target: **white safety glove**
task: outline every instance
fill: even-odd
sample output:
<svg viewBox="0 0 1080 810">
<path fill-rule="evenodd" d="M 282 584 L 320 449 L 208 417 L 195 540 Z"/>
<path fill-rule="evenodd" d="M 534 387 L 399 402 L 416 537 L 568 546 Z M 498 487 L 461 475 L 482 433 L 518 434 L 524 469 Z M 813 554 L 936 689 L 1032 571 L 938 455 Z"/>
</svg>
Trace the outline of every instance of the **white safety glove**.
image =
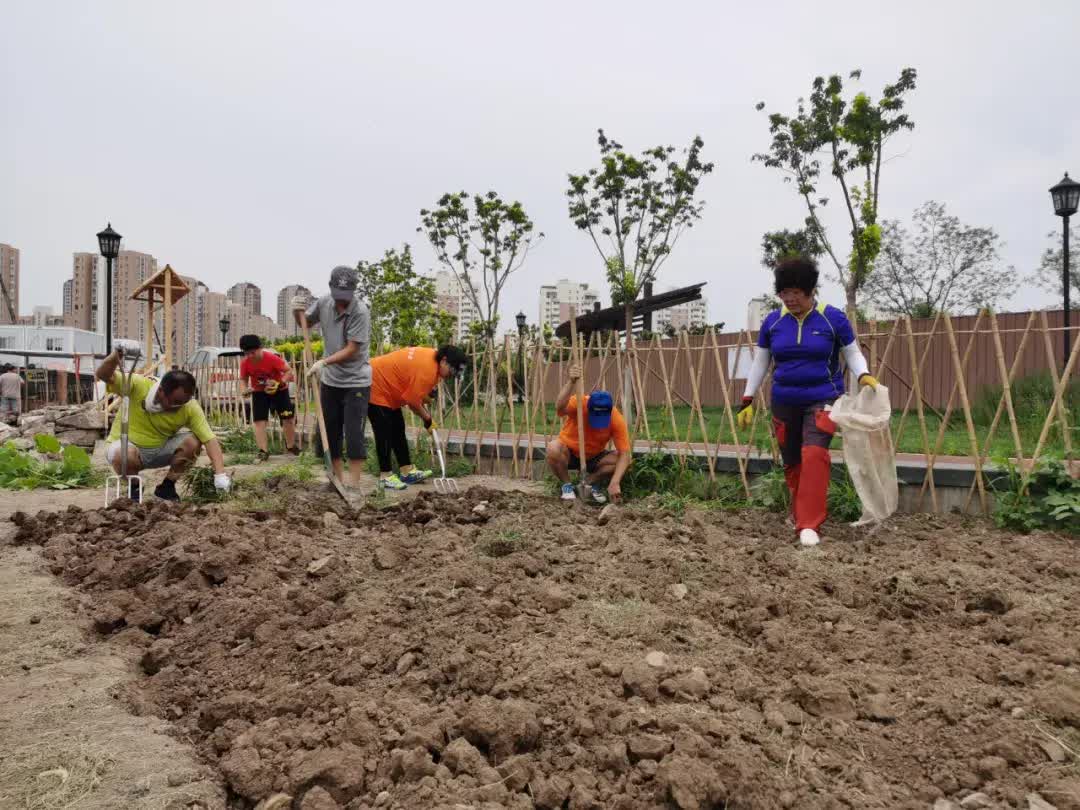
<svg viewBox="0 0 1080 810">
<path fill-rule="evenodd" d="M 121 357 L 131 358 L 140 356 L 142 352 L 141 344 L 137 341 L 128 339 L 118 339 L 113 342 L 113 350 L 119 353 Z"/>
<path fill-rule="evenodd" d="M 303 310 L 307 310 L 309 305 L 308 299 L 304 296 L 298 296 L 293 297 L 291 300 L 290 307 L 292 311 Z"/>
<path fill-rule="evenodd" d="M 322 370 L 326 365 L 326 360 L 324 358 L 316 361 L 312 364 L 308 371 L 309 376 L 321 377 Z"/>
<path fill-rule="evenodd" d="M 216 491 L 222 494 L 227 494 L 231 488 L 231 477 L 226 473 L 217 473 L 214 477 L 214 484 Z"/>
</svg>

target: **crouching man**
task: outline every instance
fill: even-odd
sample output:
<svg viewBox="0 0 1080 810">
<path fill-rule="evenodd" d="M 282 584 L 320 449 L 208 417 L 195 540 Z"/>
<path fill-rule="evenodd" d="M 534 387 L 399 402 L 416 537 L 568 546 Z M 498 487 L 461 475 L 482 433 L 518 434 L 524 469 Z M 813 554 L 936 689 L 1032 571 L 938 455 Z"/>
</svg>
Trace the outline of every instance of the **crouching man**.
<svg viewBox="0 0 1080 810">
<path fill-rule="evenodd" d="M 225 469 L 222 448 L 210 427 L 198 401 L 193 399 L 196 385 L 194 377 L 186 371 L 171 370 L 159 380 L 132 373 L 130 394 L 127 473 L 133 475 L 144 469 L 169 467 L 166 477 L 154 490 L 155 496 L 165 501 L 180 501 L 175 484 L 195 461 L 204 445 L 215 474 L 214 483 L 218 492 L 228 492 L 232 483 Z M 95 377 L 106 383 L 109 393 L 123 395 L 123 379 L 118 369 L 126 343 L 118 340 L 117 345 L 97 369 Z M 117 414 L 107 440 L 106 458 L 118 475 L 122 470 L 121 447 L 121 420 Z"/>
<path fill-rule="evenodd" d="M 631 444 L 625 419 L 613 403 L 610 392 L 598 390 L 585 397 L 583 408 L 585 419 L 584 431 L 586 470 L 586 482 L 589 486 L 592 499 L 599 503 L 606 503 L 608 494 L 615 503 L 621 499 L 621 481 L 632 462 Z M 577 415 L 577 397 L 570 394 L 581 375 L 581 368 L 575 364 L 569 370 L 569 379 L 559 395 L 556 404 L 557 414 L 565 420 L 558 438 L 549 443 L 547 449 L 547 463 L 553 474 L 562 482 L 561 495 L 562 500 L 574 500 L 576 496 L 570 480 L 570 470 L 580 470 L 580 454 Z M 615 451 L 606 448 L 610 440 L 614 443 Z M 607 496 L 602 487 L 607 482 Z"/>
</svg>

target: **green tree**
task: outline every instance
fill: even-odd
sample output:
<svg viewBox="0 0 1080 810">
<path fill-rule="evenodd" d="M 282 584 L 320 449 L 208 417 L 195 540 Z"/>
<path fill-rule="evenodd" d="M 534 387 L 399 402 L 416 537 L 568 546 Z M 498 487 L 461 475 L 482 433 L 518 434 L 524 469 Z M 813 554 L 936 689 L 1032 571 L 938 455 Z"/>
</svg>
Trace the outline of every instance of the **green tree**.
<svg viewBox="0 0 1080 810">
<path fill-rule="evenodd" d="M 762 265 L 771 272 L 777 263 L 783 259 L 798 256 L 805 256 L 811 258 L 817 258 L 825 251 L 814 235 L 813 229 L 805 228 L 794 231 L 786 229 L 766 232 L 762 239 Z"/>
<path fill-rule="evenodd" d="M 359 278 L 358 292 L 369 304 L 371 312 L 371 342 L 373 346 L 387 345 L 400 346 L 429 345 L 446 334 L 446 317 L 453 318 L 436 309 L 436 291 L 434 281 L 415 272 L 410 245 L 405 244 L 400 251 L 392 249 L 386 251 L 382 259 L 373 262 L 359 261 L 357 267 Z"/>
<path fill-rule="evenodd" d="M 597 132 L 601 164 L 579 175 L 569 174 L 567 192 L 570 219 L 579 229 L 588 233 L 603 262 L 614 305 L 624 307 L 627 348 L 632 343 L 633 304 L 648 283 L 653 281 L 682 234 L 700 218 L 705 204 L 696 197 L 701 179 L 713 171 L 713 164 L 701 162 L 702 138 L 697 135 L 677 159 L 674 146 L 659 146 L 646 150 L 639 156 L 628 153 L 620 143 L 608 138 L 602 129 Z M 623 401 L 628 420 L 632 423 L 629 366 L 624 384 Z"/>
<path fill-rule="evenodd" d="M 1002 241 L 994 228 L 965 226 L 957 217 L 948 215 L 944 204 L 929 200 L 914 211 L 912 218 L 915 232 L 909 232 L 898 220 L 883 221 L 882 247 L 875 270 L 864 286 L 866 297 L 885 312 L 913 317 L 932 317 L 939 312 L 955 313 L 995 307 L 1016 293 L 1017 275 L 1014 268 L 1001 265 L 999 253 Z"/>
<path fill-rule="evenodd" d="M 421 226 L 416 229 L 427 236 L 440 263 L 454 273 L 464 294 L 474 305 L 481 316 L 481 330 L 487 341 L 492 342 L 496 333 L 500 296 L 509 276 L 521 268 L 535 242 L 543 238 L 543 233 L 534 233 L 534 224 L 519 201 L 506 203 L 494 190 L 480 196 L 463 192 L 443 194 L 434 209 L 421 209 Z"/>
<path fill-rule="evenodd" d="M 1034 271 L 1029 280 L 1060 299 L 1064 293 L 1063 283 L 1064 267 L 1063 248 L 1062 241 L 1063 235 L 1061 229 L 1047 233 L 1048 245 L 1041 258 L 1039 267 Z M 1070 290 L 1080 289 L 1080 258 L 1077 247 L 1080 243 L 1080 228 L 1070 227 Z"/>
<path fill-rule="evenodd" d="M 817 77 L 813 80 L 809 101 L 799 98 L 794 116 L 775 113 L 768 115 L 772 141 L 767 152 L 754 154 L 752 159 L 783 172 L 785 181 L 792 182 L 807 208 L 806 228 L 834 264 L 840 283 L 844 286 L 848 309 L 857 308 L 858 293 L 872 273 L 881 245 L 881 228 L 878 223 L 879 197 L 883 149 L 889 138 L 900 131 L 913 129 L 914 124 L 903 109 L 906 95 L 915 88 L 916 70 L 905 67 L 896 82 L 885 86 L 877 103 L 860 91 L 849 102 L 843 98 L 844 83 L 840 76 Z M 823 160 L 827 171 L 839 185 L 850 226 L 851 248 L 846 259 L 840 258 L 821 219 L 821 210 L 829 203 L 820 186 Z M 862 72 L 857 70 L 848 75 L 850 80 L 859 80 Z M 759 102 L 756 109 L 762 110 L 766 104 Z"/>
</svg>

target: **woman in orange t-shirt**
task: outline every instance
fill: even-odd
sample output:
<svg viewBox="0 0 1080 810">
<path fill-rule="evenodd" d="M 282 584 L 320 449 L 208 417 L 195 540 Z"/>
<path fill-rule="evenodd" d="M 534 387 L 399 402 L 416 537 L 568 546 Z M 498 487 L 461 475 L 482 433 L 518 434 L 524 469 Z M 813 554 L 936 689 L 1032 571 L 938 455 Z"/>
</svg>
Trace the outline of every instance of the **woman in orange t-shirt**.
<svg viewBox="0 0 1080 810">
<path fill-rule="evenodd" d="M 412 466 L 401 407 L 407 406 L 422 419 L 425 429 L 430 430 L 435 427 L 425 402 L 440 381 L 460 373 L 467 365 L 467 355 L 457 346 L 443 346 L 438 349 L 419 347 L 408 347 L 371 359 L 372 382 L 368 416 L 372 426 L 380 469 L 380 487 L 399 490 L 410 484 L 419 483 L 432 475 L 432 470 L 420 470 Z M 396 456 L 400 474 L 395 474 L 392 469 L 392 456 Z"/>
</svg>

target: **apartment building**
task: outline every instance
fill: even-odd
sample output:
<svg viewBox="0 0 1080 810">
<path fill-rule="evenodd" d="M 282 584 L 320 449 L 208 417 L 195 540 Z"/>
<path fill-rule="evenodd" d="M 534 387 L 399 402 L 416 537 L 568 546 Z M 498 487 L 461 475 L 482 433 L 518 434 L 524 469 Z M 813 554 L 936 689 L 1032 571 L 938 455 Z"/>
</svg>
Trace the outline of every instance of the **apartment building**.
<svg viewBox="0 0 1080 810">
<path fill-rule="evenodd" d="M 85 252 L 77 252 L 73 254 L 71 286 L 71 309 L 70 313 L 75 327 L 83 330 L 94 331 L 98 322 L 98 284 L 99 268 L 104 267 L 104 259 L 97 254 Z"/>
<path fill-rule="evenodd" d="M 708 325 L 708 306 L 706 297 L 656 311 L 653 316 L 653 331 L 662 334 L 672 331 L 677 332 L 703 328 Z"/>
<path fill-rule="evenodd" d="M 8 244 L 0 243 L 0 291 L 0 324 L 17 324 L 19 315 L 20 267 L 20 253 L 18 249 Z"/>
<path fill-rule="evenodd" d="M 570 319 L 570 309 L 574 307 L 579 315 L 591 310 L 600 299 L 599 293 L 592 289 L 585 283 L 574 282 L 567 279 L 560 279 L 555 285 L 541 285 L 539 293 L 539 323 L 542 329 L 545 324 L 553 330 Z"/>
<path fill-rule="evenodd" d="M 438 271 L 434 277 L 436 288 L 436 307 L 454 316 L 456 320 L 455 339 L 460 342 L 469 337 L 472 323 L 481 320 L 481 314 L 470 297 L 465 293 L 456 275 L 448 271 Z M 478 294 L 474 285 L 473 289 L 474 295 L 478 300 Z"/>
<path fill-rule="evenodd" d="M 310 300 L 314 297 L 309 289 L 302 285 L 293 284 L 282 288 L 277 295 L 277 325 L 289 335 L 294 334 L 297 330 L 290 307 L 291 300 L 298 295 Z"/>
<path fill-rule="evenodd" d="M 243 307 L 254 316 L 262 313 L 261 302 L 261 289 L 253 283 L 247 282 L 239 282 L 228 289 L 227 296 L 230 301 Z"/>
<path fill-rule="evenodd" d="M 72 295 L 73 279 L 68 279 L 63 283 L 62 304 L 62 312 L 65 317 L 73 317 L 73 306 Z"/>
</svg>

